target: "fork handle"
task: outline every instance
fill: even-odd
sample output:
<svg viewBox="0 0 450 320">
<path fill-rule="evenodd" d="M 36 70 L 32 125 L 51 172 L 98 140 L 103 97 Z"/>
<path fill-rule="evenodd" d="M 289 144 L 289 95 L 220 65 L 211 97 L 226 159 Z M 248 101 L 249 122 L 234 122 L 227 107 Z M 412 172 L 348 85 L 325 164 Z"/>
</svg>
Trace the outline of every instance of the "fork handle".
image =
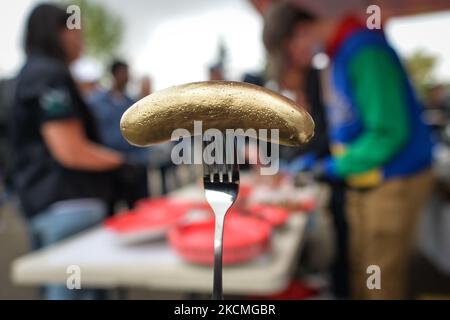
<svg viewBox="0 0 450 320">
<path fill-rule="evenodd" d="M 223 214 L 215 214 L 215 227 L 214 250 L 214 262 L 213 285 L 213 291 L 212 300 L 223 300 L 222 275 L 222 263 L 223 241 L 223 231 L 224 227 L 225 213 Z"/>
</svg>

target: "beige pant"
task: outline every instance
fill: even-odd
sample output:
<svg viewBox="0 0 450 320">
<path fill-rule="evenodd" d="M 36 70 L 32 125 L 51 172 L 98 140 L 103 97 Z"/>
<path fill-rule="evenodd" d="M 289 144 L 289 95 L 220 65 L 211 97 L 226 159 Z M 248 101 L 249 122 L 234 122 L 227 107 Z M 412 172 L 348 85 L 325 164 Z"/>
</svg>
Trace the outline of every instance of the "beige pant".
<svg viewBox="0 0 450 320">
<path fill-rule="evenodd" d="M 352 298 L 359 299 L 402 299 L 406 297 L 407 268 L 412 248 L 412 242 L 420 212 L 431 191 L 433 182 L 433 176 L 430 169 L 414 176 L 388 181 L 376 189 L 364 192 L 351 190 L 347 195 L 347 209 L 350 237 L 350 281 Z M 367 280 L 372 273 L 367 274 L 367 268 L 372 265 L 380 266 L 381 289 L 368 289 Z"/>
</svg>

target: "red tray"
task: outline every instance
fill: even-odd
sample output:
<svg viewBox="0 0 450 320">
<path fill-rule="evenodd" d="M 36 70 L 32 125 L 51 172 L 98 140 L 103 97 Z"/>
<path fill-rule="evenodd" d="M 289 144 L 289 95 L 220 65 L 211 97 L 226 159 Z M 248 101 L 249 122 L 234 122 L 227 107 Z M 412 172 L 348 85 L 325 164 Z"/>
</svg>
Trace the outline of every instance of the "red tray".
<svg viewBox="0 0 450 320">
<path fill-rule="evenodd" d="M 194 202 L 186 200 L 181 200 L 165 197 L 150 199 L 145 199 L 139 200 L 136 204 L 135 209 L 137 210 L 148 209 L 156 207 L 168 207 L 186 211 L 195 209 L 202 210 L 209 210 L 210 208 L 209 204 L 206 201 L 202 202 Z"/>
<path fill-rule="evenodd" d="M 288 219 L 289 215 L 288 211 L 284 208 L 276 206 L 264 205 L 253 205 L 248 208 L 250 214 L 263 219 L 270 223 L 273 227 L 277 227 L 281 226 L 286 223 L 287 219 Z"/>
<path fill-rule="evenodd" d="M 255 217 L 241 216 L 237 214 L 228 216 L 225 220 L 223 254 L 223 263 L 227 264 L 247 261 L 259 255 L 267 249 L 270 237 L 271 228 L 270 224 Z M 213 262 L 214 240 L 214 220 L 181 225 L 176 227 L 169 232 L 169 241 L 171 245 L 179 255 L 189 261 L 204 264 L 210 264 Z"/>
<path fill-rule="evenodd" d="M 308 200 L 303 201 L 298 205 L 298 209 L 299 209 L 305 212 L 310 212 L 316 209 L 317 205 L 316 206 L 316 201 L 312 199 L 308 199 Z"/>
<path fill-rule="evenodd" d="M 143 230 L 166 229 L 178 223 L 191 208 L 191 204 L 187 202 L 174 201 L 166 198 L 159 198 L 161 199 L 142 200 L 137 203 L 135 210 L 123 212 L 116 216 L 107 220 L 105 223 L 106 227 L 118 233 L 130 233 Z"/>
</svg>

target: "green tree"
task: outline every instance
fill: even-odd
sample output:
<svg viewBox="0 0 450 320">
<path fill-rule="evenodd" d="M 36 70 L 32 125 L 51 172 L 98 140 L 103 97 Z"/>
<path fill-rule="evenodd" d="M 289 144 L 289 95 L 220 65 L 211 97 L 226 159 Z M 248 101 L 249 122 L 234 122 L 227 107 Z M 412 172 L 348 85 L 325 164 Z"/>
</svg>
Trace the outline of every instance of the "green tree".
<svg viewBox="0 0 450 320">
<path fill-rule="evenodd" d="M 437 57 L 431 54 L 427 53 L 422 50 L 418 50 L 405 59 L 407 69 L 412 79 L 412 81 L 418 91 L 419 95 L 425 97 L 427 89 L 430 85 L 435 82 L 434 72 L 438 59 Z"/>
<path fill-rule="evenodd" d="M 101 4 L 88 0 L 63 0 L 62 2 L 65 6 L 72 5 L 76 5 L 80 7 L 82 24 L 81 25 L 84 34 L 87 54 L 88 55 L 101 60 L 105 60 L 111 58 L 115 53 L 122 39 L 123 31 L 123 23 L 120 18 L 109 11 Z"/>
</svg>

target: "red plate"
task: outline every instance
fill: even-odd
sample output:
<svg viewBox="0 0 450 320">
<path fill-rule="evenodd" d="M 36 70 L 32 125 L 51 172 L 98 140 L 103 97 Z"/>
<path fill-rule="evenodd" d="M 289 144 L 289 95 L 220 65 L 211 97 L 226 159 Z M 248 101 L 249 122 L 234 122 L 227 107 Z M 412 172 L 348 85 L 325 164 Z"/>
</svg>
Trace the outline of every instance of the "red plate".
<svg viewBox="0 0 450 320">
<path fill-rule="evenodd" d="M 175 199 L 167 197 L 160 197 L 162 198 L 144 199 L 138 201 L 135 207 L 136 210 L 149 209 L 157 207 L 165 207 L 165 208 L 169 207 L 178 210 L 186 210 L 186 211 L 195 209 L 202 210 L 209 210 L 210 208 L 209 204 L 205 201 L 206 202 L 195 202 Z"/>
<path fill-rule="evenodd" d="M 269 222 L 272 226 L 277 227 L 285 224 L 289 216 L 288 211 L 284 208 L 276 206 L 264 205 L 254 205 L 250 207 L 249 206 L 248 210 L 251 214 L 261 218 Z"/>
<path fill-rule="evenodd" d="M 128 211 L 109 219 L 105 223 L 106 227 L 117 233 L 124 234 L 145 231 L 163 231 L 179 222 L 189 210 L 191 206 L 187 203 L 174 201 L 163 198 L 153 200 L 140 200 L 134 211 Z"/>
<path fill-rule="evenodd" d="M 225 219 L 223 264 L 237 263 L 249 260 L 257 256 L 266 250 L 270 237 L 271 228 L 268 223 L 257 218 L 235 215 L 230 215 Z M 214 240 L 214 220 L 199 222 L 178 226 L 169 232 L 169 240 L 171 245 L 179 255 L 189 261 L 204 264 L 210 264 L 213 262 Z"/>
<path fill-rule="evenodd" d="M 316 209 L 316 202 L 312 199 L 308 199 L 303 201 L 298 205 L 299 209 L 306 212 L 310 212 Z"/>
<path fill-rule="evenodd" d="M 253 190 L 253 188 L 250 184 L 244 183 L 241 182 L 239 188 L 239 195 L 241 195 L 243 197 L 248 198 L 251 194 Z"/>
<path fill-rule="evenodd" d="M 134 231 L 165 228 L 175 225 L 184 216 L 185 212 L 181 211 L 172 210 L 164 208 L 154 208 L 154 209 L 143 211 L 128 211 L 110 219 L 105 222 L 106 227 L 116 232 L 121 233 L 136 232 Z"/>
<path fill-rule="evenodd" d="M 164 198 L 147 199 L 143 199 L 138 201 L 135 206 L 135 210 L 140 211 L 144 210 L 148 210 L 156 208 L 163 208 L 167 209 L 169 208 L 179 210 L 189 210 L 193 205 L 191 202 L 178 200 L 164 197 Z"/>
<path fill-rule="evenodd" d="M 116 217 L 110 219 L 105 222 L 106 228 L 112 231 L 116 239 L 120 242 L 128 245 L 162 238 L 167 234 L 168 230 L 178 223 L 184 216 L 184 211 L 171 211 L 167 209 L 159 208 L 149 210 L 133 212 L 126 212 Z"/>
</svg>

